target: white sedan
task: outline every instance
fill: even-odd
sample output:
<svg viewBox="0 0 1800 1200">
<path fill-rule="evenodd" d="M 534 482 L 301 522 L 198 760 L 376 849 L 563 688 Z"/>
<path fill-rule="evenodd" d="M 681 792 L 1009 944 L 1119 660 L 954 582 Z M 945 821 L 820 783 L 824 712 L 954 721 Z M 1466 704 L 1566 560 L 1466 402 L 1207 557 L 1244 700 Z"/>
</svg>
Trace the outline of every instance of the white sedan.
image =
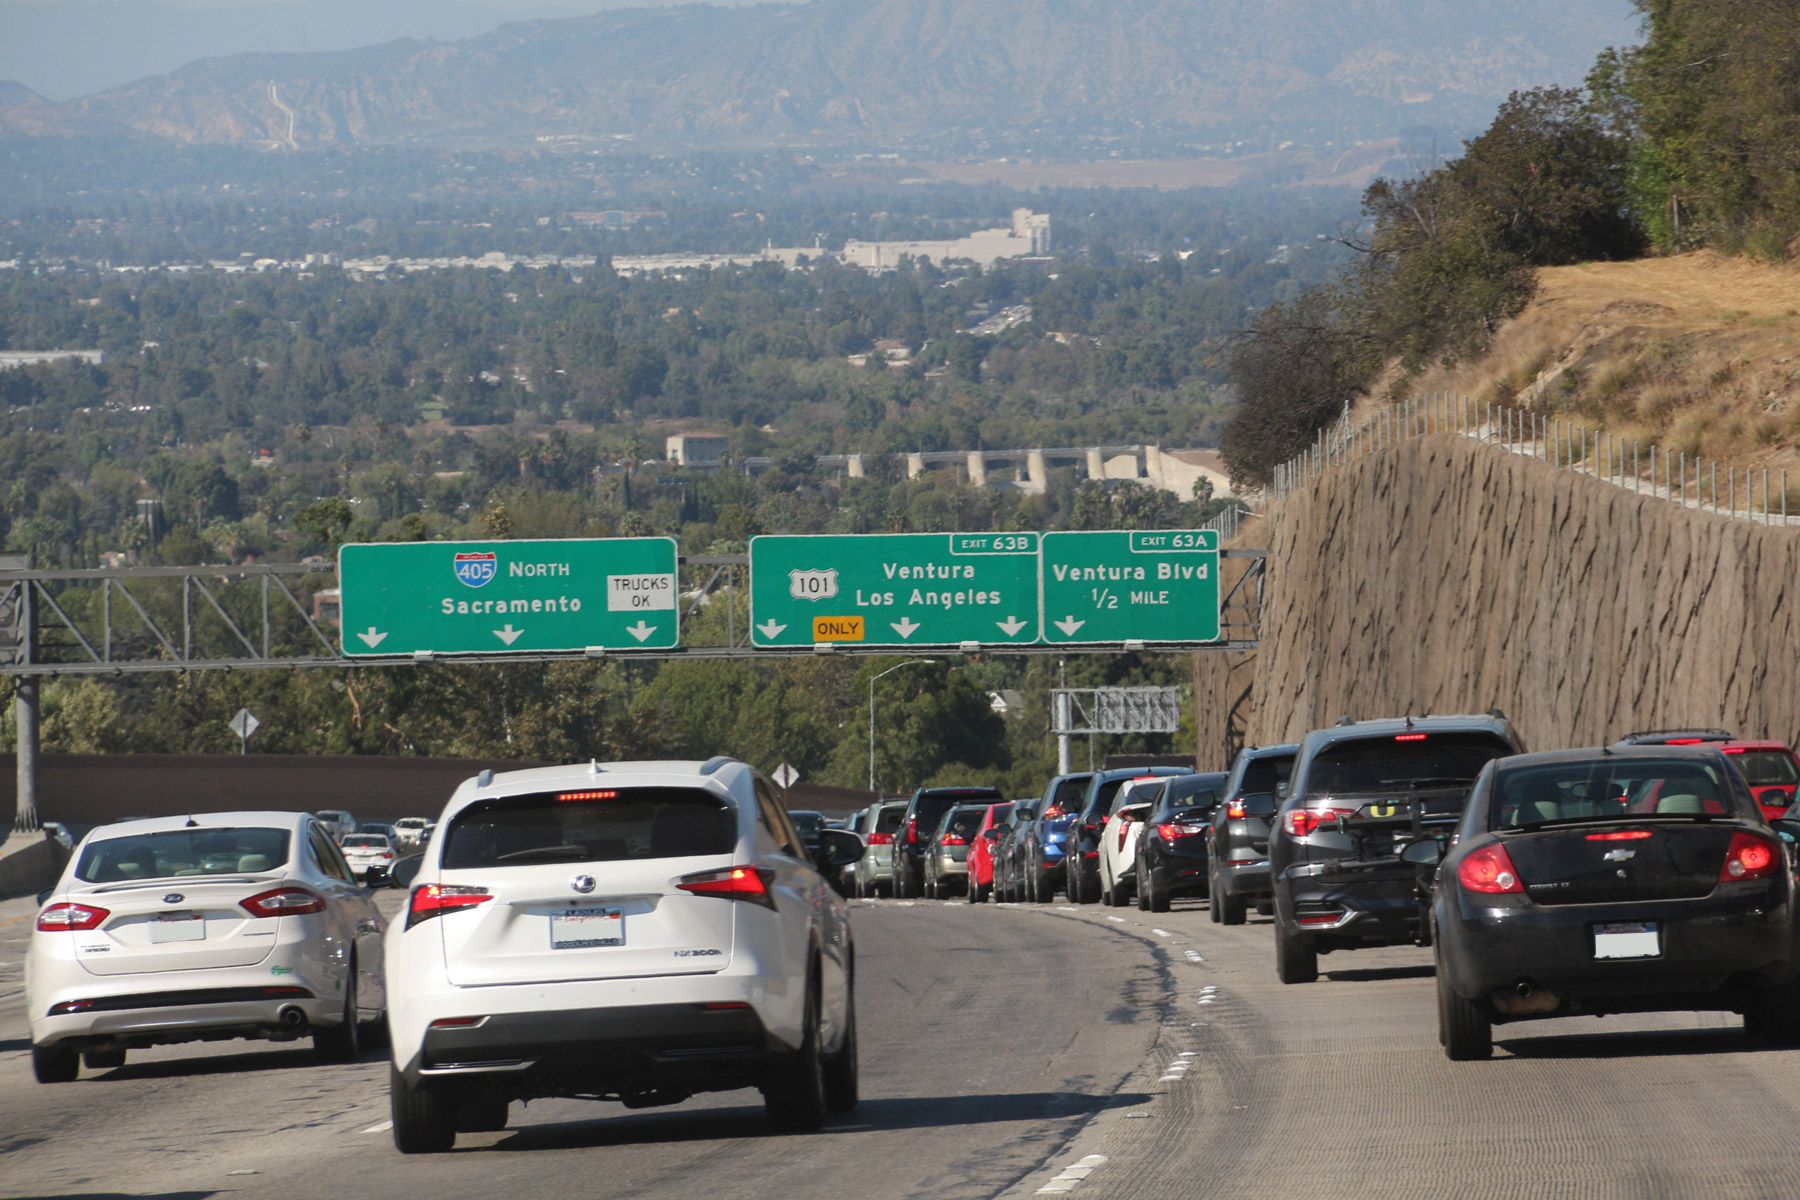
<svg viewBox="0 0 1800 1200">
<path fill-rule="evenodd" d="M 72 1081 L 83 1063 L 95 1071 L 122 1066 L 128 1050 L 160 1044 L 240 1038 L 286 1041 L 310 1036 L 319 1058 L 346 1061 L 358 1055 L 358 1023 L 382 1020 L 387 1002 L 383 982 L 383 920 L 324 826 L 308 813 L 234 812 L 139 820 L 97 828 L 84 839 L 38 913 L 25 962 L 25 988 L 36 1078 L 44 1084 Z"/>
<path fill-rule="evenodd" d="M 354 874 L 360 878 L 366 876 L 370 867 L 390 868 L 396 857 L 396 850 L 388 835 L 380 834 L 355 833 L 345 837 L 340 845 L 346 859 Z"/>
<path fill-rule="evenodd" d="M 1104 904 L 1121 907 L 1130 903 L 1136 886 L 1135 865 L 1139 826 L 1153 805 L 1156 796 L 1166 781 L 1166 777 L 1147 777 L 1127 782 L 1115 793 L 1111 813 L 1100 836 L 1100 867 L 1101 899 Z"/>
</svg>

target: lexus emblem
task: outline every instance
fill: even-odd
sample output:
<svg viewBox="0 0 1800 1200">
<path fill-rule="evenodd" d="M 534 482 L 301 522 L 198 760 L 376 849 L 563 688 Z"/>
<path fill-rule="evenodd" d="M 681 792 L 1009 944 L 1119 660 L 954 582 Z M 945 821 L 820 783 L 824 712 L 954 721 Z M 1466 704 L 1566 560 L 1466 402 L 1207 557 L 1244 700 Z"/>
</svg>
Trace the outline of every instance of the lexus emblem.
<svg viewBox="0 0 1800 1200">
<path fill-rule="evenodd" d="M 178 904 L 184 901 L 185 897 L 182 893 L 169 893 L 162 898 L 164 904 Z"/>
<path fill-rule="evenodd" d="M 582 874 L 571 878 L 570 885 L 574 891 L 584 894 L 592 892 L 595 888 L 597 882 L 592 875 Z"/>
</svg>

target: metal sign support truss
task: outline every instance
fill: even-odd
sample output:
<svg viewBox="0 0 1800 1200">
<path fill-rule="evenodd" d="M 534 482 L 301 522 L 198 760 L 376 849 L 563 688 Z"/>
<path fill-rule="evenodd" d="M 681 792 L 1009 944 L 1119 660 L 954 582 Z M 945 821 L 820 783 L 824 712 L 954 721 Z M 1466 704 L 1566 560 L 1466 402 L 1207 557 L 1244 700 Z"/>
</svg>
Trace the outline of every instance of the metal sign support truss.
<svg viewBox="0 0 1800 1200">
<path fill-rule="evenodd" d="M 765 659 L 786 657 L 890 655 L 909 652 L 901 646 L 862 647 L 842 643 L 784 649 L 753 649 L 748 612 L 739 619 L 738 597 L 748 555 L 683 555 L 682 646 L 674 650 L 590 649 L 572 652 L 444 654 L 346 657 L 314 617 L 309 603 L 323 578 L 335 587 L 336 565 L 270 564 L 50 570 L 0 569 L 0 676 L 115 675 L 270 668 L 405 666 L 427 663 L 508 663 L 598 660 Z M 1257 648 L 1263 602 L 1265 551 L 1227 549 L 1221 557 L 1245 563 L 1221 602 L 1220 642 L 1018 647 L 969 643 L 958 647 L 919 647 L 917 654 L 940 655 L 981 650 L 1010 654 L 1109 654 L 1139 650 L 1160 652 L 1247 651 Z M 724 631 L 705 630 L 704 637 L 724 637 L 716 644 L 697 644 L 693 626 L 714 599 L 727 604 Z"/>
</svg>

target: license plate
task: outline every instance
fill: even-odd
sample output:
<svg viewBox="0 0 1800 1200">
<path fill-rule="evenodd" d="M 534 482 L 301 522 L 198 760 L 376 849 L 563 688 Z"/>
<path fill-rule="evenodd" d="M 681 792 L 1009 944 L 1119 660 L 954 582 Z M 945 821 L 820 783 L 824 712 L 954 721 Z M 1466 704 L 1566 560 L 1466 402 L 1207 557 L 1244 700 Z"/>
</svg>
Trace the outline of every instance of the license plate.
<svg viewBox="0 0 1800 1200">
<path fill-rule="evenodd" d="M 200 914 L 172 913 L 153 917 L 150 923 L 150 939 L 153 944 L 205 940 L 205 920 Z"/>
<path fill-rule="evenodd" d="M 595 948 L 624 945 L 622 911 L 616 908 L 580 908 L 554 912 L 551 916 L 551 949 Z"/>
<path fill-rule="evenodd" d="M 1657 923 L 1651 922 L 1601 924 L 1594 927 L 1594 954 L 1597 959 L 1651 958 L 1660 956 L 1660 931 Z"/>
</svg>

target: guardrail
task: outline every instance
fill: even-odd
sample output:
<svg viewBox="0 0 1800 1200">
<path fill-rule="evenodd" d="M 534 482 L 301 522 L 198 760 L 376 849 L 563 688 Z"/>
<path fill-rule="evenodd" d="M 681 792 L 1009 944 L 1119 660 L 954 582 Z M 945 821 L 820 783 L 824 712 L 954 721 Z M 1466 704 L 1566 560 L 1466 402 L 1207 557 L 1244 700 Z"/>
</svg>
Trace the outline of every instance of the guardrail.
<svg viewBox="0 0 1800 1200">
<path fill-rule="evenodd" d="M 1694 509 L 1764 525 L 1787 525 L 1800 519 L 1800 506 L 1790 502 L 1786 470 L 1739 468 L 1597 431 L 1551 416 L 1449 393 L 1431 393 L 1382 409 L 1360 421 L 1341 419 L 1318 435 L 1312 447 L 1277 467 L 1266 494 L 1273 503 L 1315 483 L 1328 470 L 1407 440 L 1437 434 L 1463 437 L 1632 491 Z"/>
</svg>

